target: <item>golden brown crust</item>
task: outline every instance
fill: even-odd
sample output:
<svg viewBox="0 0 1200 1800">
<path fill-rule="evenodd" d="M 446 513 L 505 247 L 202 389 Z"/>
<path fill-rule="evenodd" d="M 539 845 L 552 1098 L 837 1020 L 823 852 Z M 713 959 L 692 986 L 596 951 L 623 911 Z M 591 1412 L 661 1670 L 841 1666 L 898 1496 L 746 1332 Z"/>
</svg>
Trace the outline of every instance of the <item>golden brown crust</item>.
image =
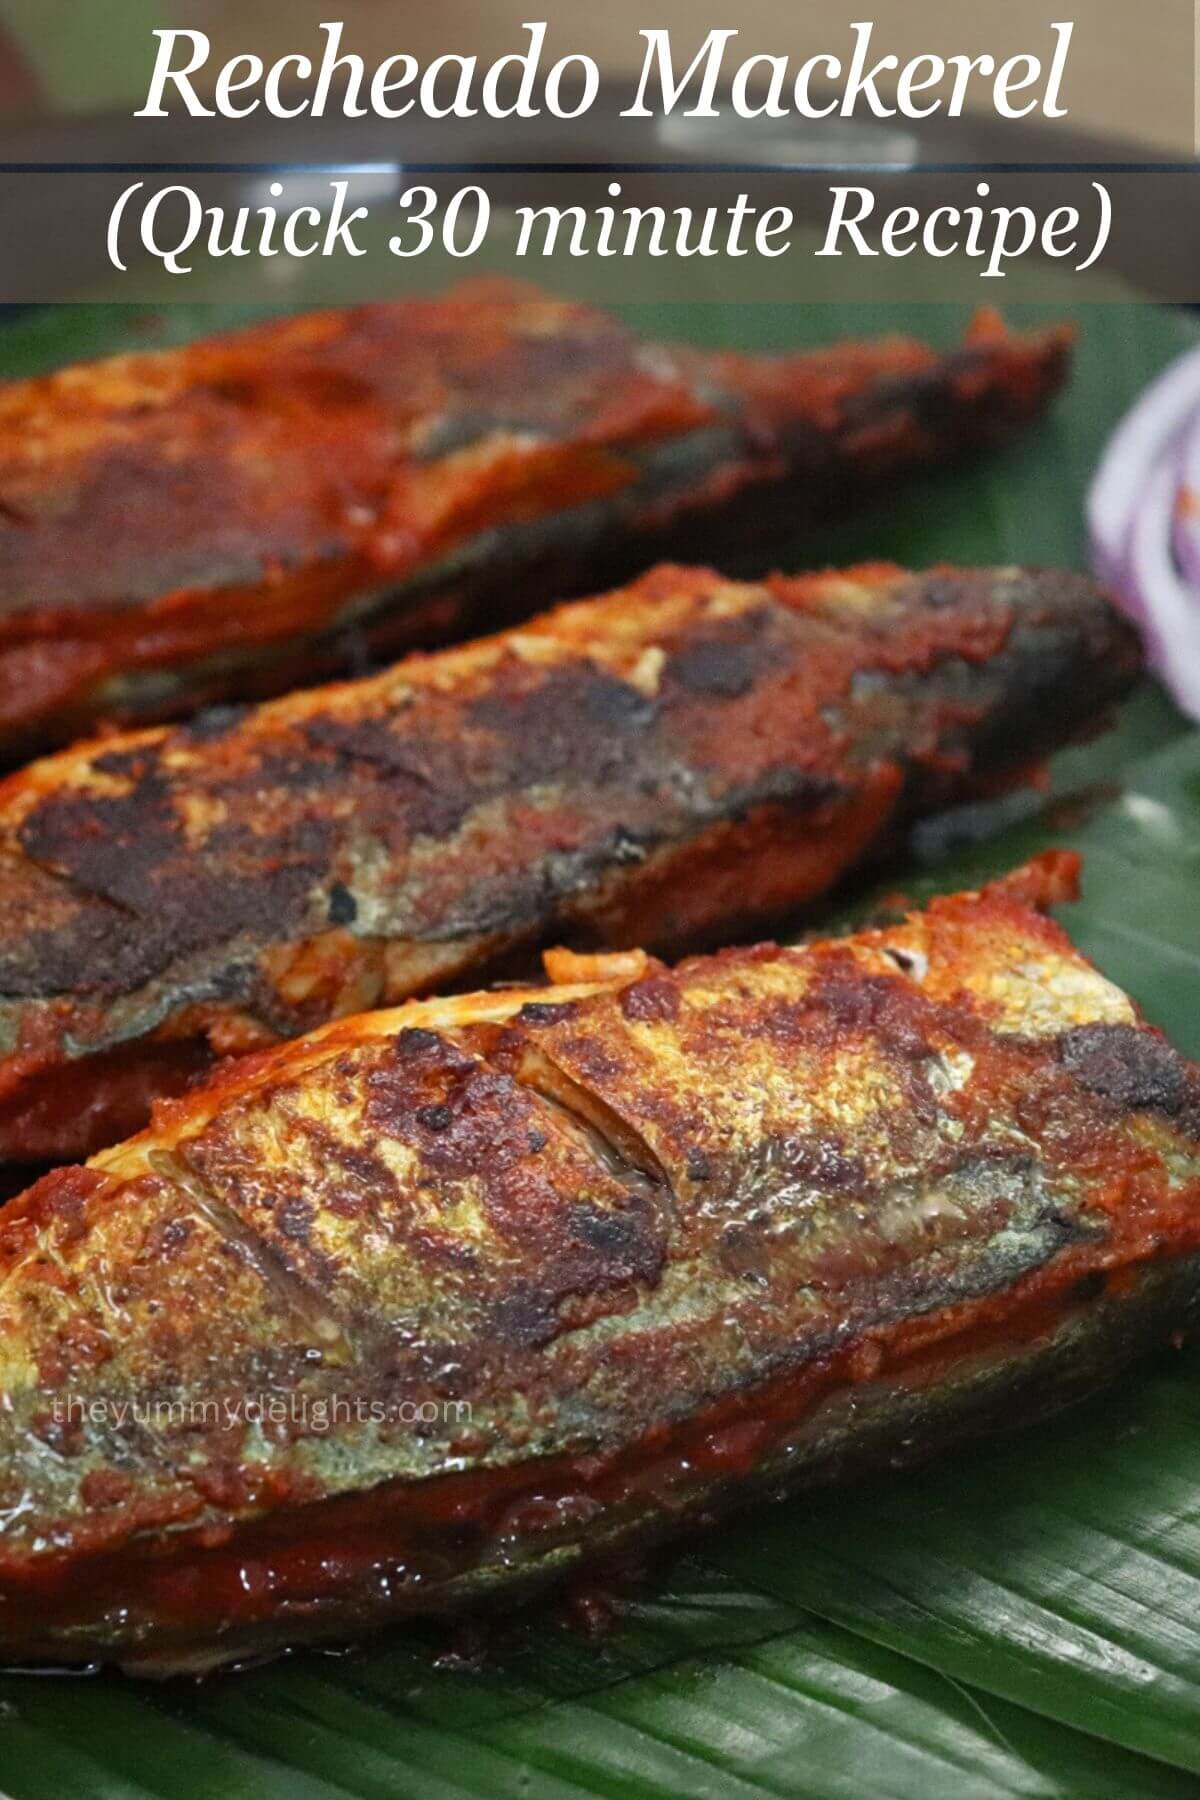
<svg viewBox="0 0 1200 1800">
<path fill-rule="evenodd" d="M 666 967 L 642 956 L 550 960 L 553 971 L 586 981 L 428 1001 L 344 1021 L 226 1068 L 124 1145 L 44 1179 L 0 1214 L 0 1596 L 0 1647 L 6 1655 L 224 1658 L 408 1610 L 443 1606 L 704 1510 L 752 1479 L 835 1470 L 856 1452 L 930 1446 L 1019 1381 L 1039 1405 L 1193 1314 L 1200 1227 L 1200 1071 L 1185 1062 L 1034 907 L 1072 890 L 1079 859 L 1058 855 L 980 893 L 951 896 L 893 926 L 788 951 L 768 944 Z"/>
<path fill-rule="evenodd" d="M 11 1576 L 44 1560 L 47 1539 L 79 1556 L 171 1518 L 210 1524 L 456 1466 L 498 1470 L 535 1456 L 608 1450 L 852 1340 L 913 1348 L 1074 1291 L 1082 1278 L 1180 1254 L 1200 1242 L 1200 1077 L 1029 903 L 1030 881 L 941 900 L 896 926 L 787 951 L 770 945 L 666 966 L 617 960 L 609 980 L 436 1000 L 349 1020 L 242 1062 L 161 1111 L 152 1129 L 85 1166 L 46 1177 L 0 1215 L 0 1339 L 4 1346 L 0 1500 L 30 1488 L 2 1549 Z M 55 1398 L 224 1400 L 268 1387 L 309 1395 L 469 1402 L 471 1431 L 441 1425 L 420 1436 L 354 1427 L 323 1438 L 296 1426 L 265 1446 L 248 1426 L 164 1424 L 54 1431 Z M 30 1433 L 57 1449 L 28 1486 Z M 99 1473 L 125 1471 L 109 1505 L 91 1504 Z M 1038 879 L 1061 893 L 1062 862 Z"/>
</svg>

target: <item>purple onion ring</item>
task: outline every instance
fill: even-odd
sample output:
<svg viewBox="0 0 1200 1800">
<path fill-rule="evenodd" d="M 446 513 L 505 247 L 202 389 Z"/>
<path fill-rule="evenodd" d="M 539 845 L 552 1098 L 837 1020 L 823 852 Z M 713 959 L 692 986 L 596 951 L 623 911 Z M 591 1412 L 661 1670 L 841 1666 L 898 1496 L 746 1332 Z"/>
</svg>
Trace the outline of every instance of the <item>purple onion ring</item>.
<svg viewBox="0 0 1200 1800">
<path fill-rule="evenodd" d="M 1150 661 L 1183 709 L 1200 720 L 1200 346 L 1180 358 L 1152 383 L 1113 433 L 1091 484 L 1086 508 L 1093 563 L 1117 603 L 1142 628 Z"/>
</svg>

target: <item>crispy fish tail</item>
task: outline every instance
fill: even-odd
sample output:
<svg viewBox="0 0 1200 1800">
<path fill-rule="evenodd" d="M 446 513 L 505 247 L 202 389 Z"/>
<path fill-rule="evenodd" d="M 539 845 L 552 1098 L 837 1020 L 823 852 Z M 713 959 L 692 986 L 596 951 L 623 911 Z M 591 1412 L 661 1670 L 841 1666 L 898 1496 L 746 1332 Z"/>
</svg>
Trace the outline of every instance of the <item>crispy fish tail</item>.
<svg viewBox="0 0 1200 1800">
<path fill-rule="evenodd" d="M 757 1495 L 927 1451 L 969 1430 L 1070 1400 L 1194 1319 L 1200 1266 L 1200 1074 L 1029 903 L 1061 893 L 1073 870 L 1062 858 L 1013 882 L 937 901 L 897 925 L 791 951 L 765 946 L 666 966 L 626 956 L 578 984 L 429 1001 L 342 1022 L 220 1073 L 123 1146 L 43 1180 L 1 1214 L 0 1653 L 14 1661 L 104 1658 L 144 1671 L 200 1667 L 522 1588 Z"/>
</svg>

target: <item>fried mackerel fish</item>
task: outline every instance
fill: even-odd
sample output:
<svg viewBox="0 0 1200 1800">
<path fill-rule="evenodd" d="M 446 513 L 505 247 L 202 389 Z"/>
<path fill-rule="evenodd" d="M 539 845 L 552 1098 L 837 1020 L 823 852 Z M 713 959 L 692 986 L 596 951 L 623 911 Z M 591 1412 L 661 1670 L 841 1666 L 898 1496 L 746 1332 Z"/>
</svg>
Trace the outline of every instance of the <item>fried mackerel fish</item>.
<svg viewBox="0 0 1200 1800">
<path fill-rule="evenodd" d="M 691 555 L 758 543 L 761 533 L 852 501 L 879 482 L 1003 442 L 1041 412 L 1067 372 L 1069 330 L 1010 335 L 994 313 L 982 313 L 960 346 L 946 353 L 897 337 L 772 358 L 646 344 L 610 316 L 517 283 L 469 283 L 444 297 L 292 317 L 182 348 L 128 355 L 0 386 L 0 756 L 61 744 L 100 717 L 136 722 L 187 713 L 206 700 L 262 695 L 339 671 L 361 672 L 361 656 L 496 628 L 553 600 L 622 579 L 676 545 Z"/>
<path fill-rule="evenodd" d="M 77 748 L 37 764 L 0 787 L 0 1155 L 29 1162 L 85 1155 L 143 1125 L 153 1096 L 176 1092 L 211 1061 L 475 974 L 539 939 L 670 951 L 728 940 L 814 897 L 889 841 L 913 815 L 1026 776 L 1031 761 L 1100 718 L 1136 670 L 1135 638 L 1085 577 L 1062 573 L 943 569 L 916 575 L 875 564 L 843 573 L 738 585 L 705 570 L 662 567 L 625 591 L 558 610 L 519 632 L 399 665 L 382 676 Z"/>
<path fill-rule="evenodd" d="M 102 1659 L 149 1672 L 203 1667 L 525 1587 L 714 1515 L 733 1502 L 924 1452 L 988 1423 L 1019 1420 L 1081 1394 L 1192 1321 L 1200 1288 L 1200 1076 L 1032 904 L 1068 891 L 1078 860 L 1060 854 L 983 891 L 942 899 L 894 926 L 792 950 L 766 945 L 666 967 L 639 955 L 548 954 L 558 986 L 432 1000 L 354 1019 L 226 1068 L 124 1145 L 44 1178 L 1 1212 L 0 1657 L 19 1664 Z"/>
</svg>

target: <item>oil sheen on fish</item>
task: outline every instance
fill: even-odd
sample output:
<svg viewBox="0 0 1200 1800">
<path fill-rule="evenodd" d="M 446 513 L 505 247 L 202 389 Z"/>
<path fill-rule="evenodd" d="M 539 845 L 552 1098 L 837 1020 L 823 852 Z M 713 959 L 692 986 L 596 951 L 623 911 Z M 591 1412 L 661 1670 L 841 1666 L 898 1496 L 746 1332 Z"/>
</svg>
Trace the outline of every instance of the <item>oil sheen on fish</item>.
<svg viewBox="0 0 1200 1800">
<path fill-rule="evenodd" d="M 921 1453 L 988 1422 L 1016 1421 L 1082 1393 L 1192 1320 L 1200 1275 L 1200 1076 L 1030 903 L 1068 891 L 1078 859 L 1059 854 L 983 891 L 942 899 L 894 926 L 792 950 L 760 945 L 666 967 L 640 955 L 547 957 L 562 985 L 434 1000 L 357 1018 L 242 1062 L 160 1111 L 152 1129 L 86 1164 L 49 1175 L 0 1212 L 0 1657 L 12 1661 L 112 1659 L 134 1669 L 194 1668 L 508 1592 L 710 1516 L 737 1500 Z"/>
<path fill-rule="evenodd" d="M 296 316 L 183 348 L 127 355 L 0 387 L 0 756 L 61 744 L 99 717 L 137 722 L 187 713 L 204 701 L 272 692 L 355 667 L 366 650 L 391 652 L 499 626 L 554 600 L 625 578 L 673 546 L 709 555 L 854 499 L 877 483 L 1002 442 L 1041 412 L 1067 372 L 1069 330 L 1010 335 L 994 313 L 982 313 L 960 346 L 947 354 L 899 337 L 774 358 L 646 344 L 610 316 L 514 283 L 468 283 L 445 297 Z"/>
<path fill-rule="evenodd" d="M 154 1095 L 175 1092 L 217 1055 L 257 1048 L 347 1014 L 461 981 L 540 939 L 671 952 L 745 935 L 813 898 L 888 842 L 907 818 L 1025 775 L 1041 755 L 1100 719 L 1136 672 L 1135 639 L 1086 577 L 1065 573 L 943 569 L 915 575 L 874 564 L 842 573 L 741 585 L 704 570 L 661 567 L 625 591 L 558 610 L 515 633 L 403 663 L 377 677 L 79 747 L 38 763 L 0 787 L 0 1155 L 30 1161 L 76 1158 L 141 1128 Z"/>
</svg>

